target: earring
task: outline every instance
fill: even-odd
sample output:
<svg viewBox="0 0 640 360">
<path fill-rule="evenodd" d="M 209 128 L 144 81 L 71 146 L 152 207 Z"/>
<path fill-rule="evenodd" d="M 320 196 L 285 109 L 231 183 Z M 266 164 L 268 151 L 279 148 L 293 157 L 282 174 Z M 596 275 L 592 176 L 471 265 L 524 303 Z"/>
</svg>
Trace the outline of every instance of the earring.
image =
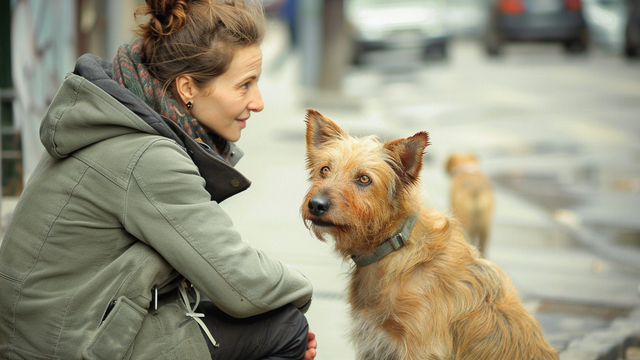
<svg viewBox="0 0 640 360">
<path fill-rule="evenodd" d="M 190 101 L 186 103 L 186 105 L 187 109 L 191 109 L 193 107 L 193 103 Z"/>
</svg>

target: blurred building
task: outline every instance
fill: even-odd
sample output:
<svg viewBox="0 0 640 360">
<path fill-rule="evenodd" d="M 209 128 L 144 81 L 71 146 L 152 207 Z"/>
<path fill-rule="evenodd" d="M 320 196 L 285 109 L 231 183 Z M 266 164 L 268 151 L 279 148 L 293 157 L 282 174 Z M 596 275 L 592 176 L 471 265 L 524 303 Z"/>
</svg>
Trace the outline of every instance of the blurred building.
<svg viewBox="0 0 640 360">
<path fill-rule="evenodd" d="M 0 114 L 2 194 L 6 196 L 18 196 L 41 155 L 43 150 L 39 137 L 39 124 L 59 86 L 67 73 L 72 70 L 76 59 L 80 54 L 89 52 L 108 59 L 114 56 L 118 46 L 132 37 L 131 29 L 135 27 L 133 15 L 135 8 L 144 4 L 144 0 L 0 0 L 0 42 L 2 50 L 0 54 Z"/>
</svg>

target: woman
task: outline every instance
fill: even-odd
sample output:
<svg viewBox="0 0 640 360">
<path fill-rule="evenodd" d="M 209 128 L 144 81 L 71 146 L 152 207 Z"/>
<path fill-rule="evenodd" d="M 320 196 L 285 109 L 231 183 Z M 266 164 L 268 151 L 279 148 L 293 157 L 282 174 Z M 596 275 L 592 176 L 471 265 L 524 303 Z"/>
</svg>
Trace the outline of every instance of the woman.
<svg viewBox="0 0 640 360">
<path fill-rule="evenodd" d="M 112 64 L 89 54 L 82 56 L 57 93 L 41 125 L 41 138 L 46 150 L 21 197 L 0 249 L 0 358 L 7 359 L 303 359 L 314 358 L 316 342 L 302 313 L 310 306 L 312 289 L 307 278 L 244 242 L 218 203 L 248 187 L 250 182 L 232 167 L 242 154 L 234 145 L 251 114 L 264 108 L 257 84 L 261 69 L 260 44 L 264 34 L 264 18 L 260 4 L 236 1 L 200 0 L 147 0 L 147 6 L 137 10 L 136 15 L 150 15 L 131 44 L 121 46 Z M 200 302 L 200 294 L 211 300 Z"/>
</svg>

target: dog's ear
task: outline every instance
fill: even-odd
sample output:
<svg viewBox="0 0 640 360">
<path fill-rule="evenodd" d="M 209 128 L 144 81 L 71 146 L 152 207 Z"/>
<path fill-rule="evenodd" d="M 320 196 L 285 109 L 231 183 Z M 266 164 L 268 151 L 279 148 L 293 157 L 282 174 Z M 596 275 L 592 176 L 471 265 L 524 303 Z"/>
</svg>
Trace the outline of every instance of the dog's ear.
<svg viewBox="0 0 640 360">
<path fill-rule="evenodd" d="M 317 111 L 312 109 L 307 109 L 306 119 L 305 120 L 307 128 L 306 129 L 306 145 L 308 150 L 321 147 L 326 141 L 337 138 L 345 137 L 347 136 L 346 132 L 335 123 L 321 114 Z"/>
<path fill-rule="evenodd" d="M 391 141 L 385 144 L 384 147 L 393 154 L 394 154 L 398 160 L 403 172 L 406 176 L 406 180 L 410 183 L 415 183 L 418 181 L 420 172 L 422 167 L 422 160 L 425 148 L 429 145 L 429 137 L 427 132 L 420 132 L 408 138 L 404 138 Z"/>
<path fill-rule="evenodd" d="M 457 164 L 456 164 L 458 160 L 459 155 L 457 154 L 451 154 L 448 159 L 447 163 L 446 164 L 446 171 L 450 174 L 451 174 L 453 170 Z"/>
</svg>

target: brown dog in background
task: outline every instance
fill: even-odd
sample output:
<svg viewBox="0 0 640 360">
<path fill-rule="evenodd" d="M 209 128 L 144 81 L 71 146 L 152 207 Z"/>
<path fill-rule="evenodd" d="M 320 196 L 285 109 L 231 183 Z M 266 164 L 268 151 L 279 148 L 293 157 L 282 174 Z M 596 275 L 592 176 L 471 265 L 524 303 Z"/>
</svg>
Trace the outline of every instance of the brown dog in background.
<svg viewBox="0 0 640 360">
<path fill-rule="evenodd" d="M 470 243 L 478 248 L 481 254 L 486 257 L 487 243 L 493 212 L 493 194 L 491 185 L 486 176 L 482 173 L 475 155 L 458 153 L 450 155 L 445 167 L 451 178 L 451 207 L 455 215 L 462 225 L 466 232 Z"/>
<path fill-rule="evenodd" d="M 346 260 L 352 259 L 356 264 L 351 273 L 348 297 L 352 319 L 351 337 L 359 360 L 446 360 L 535 360 L 558 359 L 556 352 L 546 341 L 539 323 L 522 305 L 516 290 L 507 276 L 497 265 L 479 257 L 478 251 L 467 243 L 459 223 L 438 211 L 423 207 L 419 187 L 419 178 L 424 150 L 428 143 L 428 133 L 420 132 L 411 137 L 381 143 L 376 137 L 353 138 L 332 121 L 314 110 L 308 110 L 306 122 L 307 167 L 311 186 L 300 209 L 305 223 L 320 240 L 333 239 L 336 252 Z"/>
</svg>

